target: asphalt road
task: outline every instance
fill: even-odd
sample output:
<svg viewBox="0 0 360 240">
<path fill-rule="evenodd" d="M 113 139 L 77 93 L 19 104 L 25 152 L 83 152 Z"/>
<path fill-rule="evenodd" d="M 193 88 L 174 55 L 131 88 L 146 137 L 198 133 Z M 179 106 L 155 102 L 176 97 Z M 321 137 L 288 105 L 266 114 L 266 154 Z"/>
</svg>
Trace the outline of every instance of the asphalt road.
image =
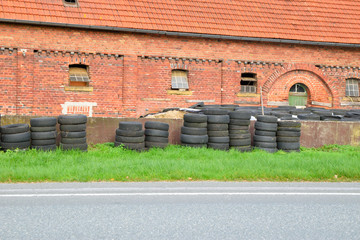
<svg viewBox="0 0 360 240">
<path fill-rule="evenodd" d="M 194 182 L 185 183 L 178 182 L 174 183 L 54 183 L 32 184 L 0 184 L 0 239 L 159 239 L 348 239 L 360 239 L 360 183 L 244 183 Z"/>
</svg>

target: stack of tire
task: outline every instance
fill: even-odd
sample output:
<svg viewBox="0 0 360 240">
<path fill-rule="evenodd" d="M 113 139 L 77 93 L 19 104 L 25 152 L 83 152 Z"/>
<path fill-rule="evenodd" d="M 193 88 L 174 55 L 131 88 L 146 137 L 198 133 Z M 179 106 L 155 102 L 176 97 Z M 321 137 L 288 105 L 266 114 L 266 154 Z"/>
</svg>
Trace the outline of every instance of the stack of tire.
<svg viewBox="0 0 360 240">
<path fill-rule="evenodd" d="M 297 121 L 279 121 L 278 123 L 277 140 L 277 148 L 284 151 L 288 152 L 295 151 L 300 151 L 300 145 L 301 127 L 301 123 Z"/>
<path fill-rule="evenodd" d="M 207 109 L 202 110 L 205 115 L 207 115 L 207 128 L 208 142 L 207 144 L 208 148 L 212 148 L 216 150 L 229 150 L 230 145 L 229 128 L 230 118 L 228 114 L 230 112 L 226 109 L 212 108 Z"/>
<path fill-rule="evenodd" d="M 255 124 L 255 131 L 253 139 L 254 145 L 257 148 L 266 151 L 270 153 L 273 153 L 277 151 L 277 148 L 276 135 L 278 127 L 277 122 L 277 118 L 276 116 L 264 115 L 257 115 L 257 120 Z"/>
<path fill-rule="evenodd" d="M 250 124 L 251 112 L 249 111 L 232 111 L 234 112 L 229 112 L 230 119 L 229 128 L 229 133 L 230 143 L 229 141 L 230 148 L 243 152 L 247 151 L 251 151 L 251 135 L 249 129 Z"/>
<path fill-rule="evenodd" d="M 160 122 L 152 121 L 147 121 L 149 122 L 145 122 L 145 147 L 148 148 L 164 148 L 168 146 L 169 138 L 168 140 L 169 132 L 169 124 Z"/>
<path fill-rule="evenodd" d="M 31 137 L 29 126 L 28 124 L 12 124 L 10 125 L 5 125 L 0 127 L 1 137 L 1 146 L 4 151 L 17 149 L 24 150 L 28 149 L 30 147 Z"/>
<path fill-rule="evenodd" d="M 180 137 L 182 146 L 195 147 L 199 148 L 200 147 L 207 147 L 208 140 L 207 129 L 207 116 L 203 114 L 189 113 L 184 115 L 184 125 L 181 129 L 181 133 Z"/>
<path fill-rule="evenodd" d="M 60 124 L 61 136 L 60 144 L 60 148 L 64 150 L 70 150 L 74 149 L 78 150 L 87 151 L 88 146 L 86 136 L 86 130 L 87 116 L 82 114 L 74 114 L 70 115 L 60 115 L 58 118 L 58 123 Z"/>
<path fill-rule="evenodd" d="M 38 118 L 34 118 L 30 119 L 30 123 L 31 127 L 30 129 L 31 133 L 31 148 L 39 150 L 48 151 L 52 151 L 57 149 L 56 143 L 57 133 L 56 129 L 57 119 L 54 117 L 42 117 Z"/>
<path fill-rule="evenodd" d="M 141 151 L 145 149 L 145 138 L 144 131 L 142 127 L 142 124 L 138 122 L 119 122 L 119 127 L 116 131 L 115 143 L 114 144 L 115 147 L 122 146 L 125 148 L 132 150 L 136 150 Z"/>
</svg>

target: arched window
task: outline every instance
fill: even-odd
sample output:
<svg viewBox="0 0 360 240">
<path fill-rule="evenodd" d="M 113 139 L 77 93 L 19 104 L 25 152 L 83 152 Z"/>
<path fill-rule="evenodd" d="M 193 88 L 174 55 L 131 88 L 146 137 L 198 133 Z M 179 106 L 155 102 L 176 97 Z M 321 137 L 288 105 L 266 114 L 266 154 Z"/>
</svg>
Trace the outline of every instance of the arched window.
<svg viewBox="0 0 360 240">
<path fill-rule="evenodd" d="M 80 86 L 85 87 L 89 86 L 90 78 L 89 80 L 88 68 L 86 65 L 78 64 L 74 64 L 69 66 L 69 86 Z"/>
<path fill-rule="evenodd" d="M 360 80 L 358 79 L 346 79 L 346 96 L 350 96 L 359 97 L 359 84 Z"/>
<path fill-rule="evenodd" d="M 184 70 L 172 70 L 172 75 L 171 88 L 175 90 L 184 89 L 189 89 L 188 78 L 188 72 Z"/>
<path fill-rule="evenodd" d="M 255 73 L 242 73 L 241 76 L 241 80 L 240 82 L 241 88 L 240 92 L 245 93 L 256 93 L 257 80 L 256 75 Z"/>
</svg>

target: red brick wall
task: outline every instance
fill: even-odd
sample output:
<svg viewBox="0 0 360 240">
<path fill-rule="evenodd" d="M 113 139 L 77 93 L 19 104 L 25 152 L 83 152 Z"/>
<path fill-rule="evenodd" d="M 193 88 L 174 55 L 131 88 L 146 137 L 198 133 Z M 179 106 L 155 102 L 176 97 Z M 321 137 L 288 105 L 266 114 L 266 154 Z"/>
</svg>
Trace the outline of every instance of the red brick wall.
<svg viewBox="0 0 360 240">
<path fill-rule="evenodd" d="M 286 102 L 290 87 L 296 83 L 303 83 L 309 88 L 310 102 L 314 101 L 331 105 L 336 108 L 346 107 L 340 104 L 345 100 L 345 79 L 351 77 L 359 77 L 360 50 L 352 48 L 323 47 L 274 43 L 248 42 L 179 37 L 99 31 L 11 24 L 2 24 L 0 26 L 0 47 L 4 48 L 0 53 L 0 114 L 19 115 L 58 115 L 64 112 L 64 103 L 92 103 L 92 115 L 100 117 L 136 117 L 168 107 L 186 107 L 192 105 L 198 100 L 204 100 L 208 104 L 236 104 L 245 105 L 260 103 L 259 86 L 263 87 L 265 103 L 272 102 Z M 68 84 L 68 64 L 78 63 L 80 58 L 89 66 L 92 91 L 65 91 Z M 189 91 L 185 93 L 168 92 L 171 88 L 171 69 L 183 69 L 188 71 Z M 241 73 L 252 72 L 257 74 L 257 94 L 243 95 L 239 94 Z M 67 112 L 89 112 L 89 107 L 68 107 Z"/>
</svg>

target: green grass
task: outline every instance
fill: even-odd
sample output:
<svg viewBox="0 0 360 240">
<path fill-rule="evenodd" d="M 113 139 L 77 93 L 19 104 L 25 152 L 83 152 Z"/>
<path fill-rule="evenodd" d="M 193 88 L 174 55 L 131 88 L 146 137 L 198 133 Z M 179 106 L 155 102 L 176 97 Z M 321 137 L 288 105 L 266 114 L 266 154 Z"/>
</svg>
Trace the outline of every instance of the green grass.
<svg viewBox="0 0 360 240">
<path fill-rule="evenodd" d="M 31 182 L 54 181 L 62 182 L 75 181 L 85 182 L 90 181 L 198 181 L 202 180 L 235 181 L 360 181 L 360 147 L 331 145 L 316 149 L 302 148 L 301 153 L 287 153 L 280 151 L 274 154 L 270 154 L 259 150 L 247 153 L 240 153 L 234 150 L 227 151 L 218 151 L 210 149 L 196 149 L 177 146 L 170 146 L 165 149 L 151 149 L 145 152 L 139 152 L 118 148 L 114 148 L 112 143 L 94 145 L 88 152 L 58 150 L 54 152 L 45 152 L 33 150 L 26 151 L 0 152 L 0 182 Z"/>
</svg>

